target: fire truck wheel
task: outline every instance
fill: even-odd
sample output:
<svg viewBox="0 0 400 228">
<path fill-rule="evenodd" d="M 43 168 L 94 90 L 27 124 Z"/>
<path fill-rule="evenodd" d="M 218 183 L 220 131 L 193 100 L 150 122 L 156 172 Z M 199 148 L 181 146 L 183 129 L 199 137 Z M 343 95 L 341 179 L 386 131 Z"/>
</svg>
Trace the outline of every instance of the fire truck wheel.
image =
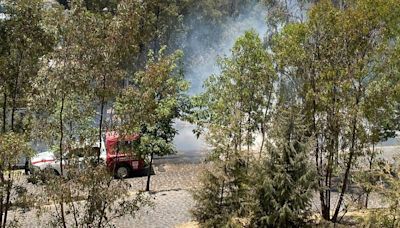
<svg viewBox="0 0 400 228">
<path fill-rule="evenodd" d="M 122 179 L 129 177 L 130 173 L 130 168 L 127 166 L 119 166 L 116 171 L 116 174 L 117 178 L 121 178 Z"/>
</svg>

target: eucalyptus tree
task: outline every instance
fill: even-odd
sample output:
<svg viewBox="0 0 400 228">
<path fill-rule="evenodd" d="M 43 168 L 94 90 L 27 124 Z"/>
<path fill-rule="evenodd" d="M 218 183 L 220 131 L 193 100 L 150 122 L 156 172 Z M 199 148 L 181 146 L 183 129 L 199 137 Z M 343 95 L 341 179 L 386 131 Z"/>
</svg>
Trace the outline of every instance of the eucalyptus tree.
<svg viewBox="0 0 400 228">
<path fill-rule="evenodd" d="M 115 104 L 116 113 L 120 121 L 119 128 L 122 135 L 140 134 L 139 142 L 134 155 L 141 157 L 150 155 L 150 161 L 147 180 L 146 191 L 150 191 L 150 175 L 152 167 L 153 156 L 156 155 L 160 156 L 175 153 L 175 149 L 172 143 L 173 138 L 177 132 L 172 126 L 174 119 L 180 116 L 187 100 L 185 92 L 188 88 L 188 84 L 184 77 L 181 67 L 182 52 L 178 51 L 173 54 L 164 56 L 163 51 L 166 49 L 161 49 L 158 55 L 149 55 L 149 61 L 144 70 L 134 74 L 130 80 L 131 86 L 124 89 Z"/>
<path fill-rule="evenodd" d="M 254 31 L 249 31 L 239 38 L 232 49 L 232 56 L 220 59 L 221 74 L 213 75 L 205 82 L 205 92 L 194 99 L 196 110 L 191 120 L 199 125 L 198 134 L 205 133 L 207 142 L 214 148 L 210 156 L 214 164 L 211 171 L 206 171 L 202 180 L 203 186 L 195 192 L 194 196 L 197 202 L 194 212 L 194 215 L 198 221 L 206 226 L 220 226 L 236 223 L 232 218 L 242 218 L 246 216 L 248 199 L 250 191 L 250 180 L 249 171 L 251 166 L 249 162 L 254 156 L 254 152 L 251 148 L 254 143 L 254 139 L 257 133 L 266 133 L 272 108 L 272 98 L 276 76 L 270 56 L 262 44 L 261 40 Z"/>
<path fill-rule="evenodd" d="M 255 133 L 265 133 L 272 108 L 272 104 L 274 93 L 274 83 L 277 78 L 272 63 L 270 56 L 263 46 L 261 40 L 254 31 L 247 31 L 245 35 L 239 38 L 232 49 L 232 57 L 221 58 L 219 62 L 221 69 L 221 75 L 211 75 L 205 84 L 206 91 L 201 95 L 194 98 L 195 105 L 199 110 L 195 112 L 192 120 L 197 123 L 200 128 L 198 133 L 201 134 L 204 128 L 211 129 L 215 126 L 218 130 L 221 126 L 229 126 L 229 124 L 236 124 L 231 128 L 227 128 L 226 136 L 233 140 L 236 149 L 240 150 L 244 144 L 249 152 L 254 141 Z M 239 122 L 230 121 L 231 117 Z"/>
<path fill-rule="evenodd" d="M 367 145 L 366 130 L 366 124 L 370 121 L 367 110 L 371 108 L 385 111 L 388 106 L 384 103 L 374 102 L 384 95 L 377 91 L 387 91 L 386 98 L 391 98 L 394 91 L 391 82 L 396 81 L 396 66 L 387 68 L 391 63 L 394 48 L 398 35 L 398 17 L 394 16 L 398 13 L 399 8 L 395 1 L 383 1 L 373 2 L 365 1 L 349 1 L 344 9 L 337 8 L 329 1 L 322 1 L 311 9 L 307 22 L 288 24 L 275 39 L 273 48 L 281 74 L 286 76 L 291 80 L 294 91 L 298 91 L 297 98 L 303 102 L 303 111 L 306 115 L 310 127 L 308 134 L 315 138 L 314 159 L 319 177 L 318 184 L 323 218 L 337 222 L 340 211 L 348 185 L 351 170 Z M 342 177 L 339 189 L 339 197 L 332 217 L 330 216 L 331 206 L 332 176 L 338 174 Z M 339 163 L 333 161 L 342 159 Z"/>
<path fill-rule="evenodd" d="M 89 95 L 89 84 L 90 84 L 86 61 L 87 56 L 82 42 L 86 40 L 86 35 L 89 35 L 91 18 L 87 16 L 81 6 L 79 1 L 75 1 L 71 6 L 71 10 L 65 11 L 63 7 L 56 5 L 49 9 L 46 23 L 47 29 L 53 33 L 57 43 L 52 52 L 44 57 L 40 76 L 32 82 L 35 91 L 30 106 L 35 118 L 33 135 L 40 138 L 57 151 L 58 157 L 60 160 L 60 172 L 59 185 L 63 184 L 65 150 L 71 142 L 74 132 L 73 126 L 81 127 L 79 121 L 91 111 Z M 61 226 L 66 227 L 66 223 L 64 207 L 65 198 L 68 193 L 60 191 L 56 202 L 59 207 L 61 219 Z M 80 29 L 86 26 L 85 30 Z"/>
<path fill-rule="evenodd" d="M 8 213 L 12 205 L 17 205 L 23 198 L 21 194 L 26 192 L 26 189 L 18 184 L 16 175 L 12 173 L 13 166 L 24 157 L 28 159 L 32 154 L 32 150 L 28 144 L 29 139 L 28 134 L 29 126 L 25 126 L 23 115 L 17 118 L 17 110 L 26 108 L 27 104 L 27 98 L 32 92 L 30 83 L 32 79 L 36 78 L 40 67 L 40 58 L 49 51 L 53 43 L 53 40 L 50 34 L 46 32 L 43 26 L 44 14 L 42 1 L 36 0 L 32 1 L 23 0 L 19 1 L 0 1 L 3 12 L 0 23 L 0 66 L 2 70 L 0 72 L 0 91 L 2 95 L 2 132 L 0 135 L 0 186 L 0 227 L 4 227 L 13 225 L 9 218 Z M 30 24 L 25 22 L 30 20 Z"/>
<path fill-rule="evenodd" d="M 114 182 L 112 174 L 103 166 L 99 162 L 101 149 L 95 150 L 88 148 L 78 153 L 81 157 L 77 163 L 73 150 L 78 145 L 88 147 L 95 144 L 102 145 L 101 139 L 103 128 L 103 122 L 102 117 L 105 105 L 118 93 L 119 83 L 125 71 L 119 59 L 125 52 L 134 49 L 130 35 L 134 29 L 135 17 L 129 18 L 136 15 L 132 1 L 124 1 L 115 15 L 107 12 L 98 13 L 88 10 L 80 0 L 70 2 L 68 9 L 58 5 L 49 8 L 46 27 L 54 36 L 58 42 L 53 51 L 43 58 L 40 76 L 33 82 L 35 94 L 30 101 L 30 108 L 33 113 L 34 127 L 33 135 L 46 141 L 57 154 L 60 166 L 59 176 L 53 176 L 43 184 L 46 195 L 41 195 L 39 199 L 54 202 L 54 212 L 49 225 L 53 226 L 66 227 L 74 225 L 78 227 L 90 227 L 94 225 L 98 227 L 110 226 L 113 219 L 129 214 L 133 215 L 138 209 L 141 202 L 145 201 L 141 194 L 129 195 L 129 184 L 122 180 Z M 101 105 L 100 125 L 96 127 L 97 107 Z M 63 169 L 68 166 L 68 170 Z"/>
<path fill-rule="evenodd" d="M 137 11 L 139 16 L 138 23 L 139 21 L 139 34 L 135 37 L 137 42 L 139 55 L 134 56 L 131 59 L 135 60 L 132 67 L 132 62 L 129 62 L 131 71 L 135 72 L 142 69 L 146 66 L 148 59 L 147 59 L 149 51 L 153 52 L 157 56 L 162 46 L 167 46 L 169 55 L 181 47 L 178 39 L 179 35 L 183 33 L 183 9 L 187 4 L 186 0 L 182 1 L 172 0 L 165 1 L 161 0 L 150 0 L 146 1 L 142 1 L 138 3 Z"/>
<path fill-rule="evenodd" d="M 36 76 L 40 66 L 39 62 L 41 57 L 51 49 L 53 42 L 52 37 L 45 31 L 42 25 L 44 15 L 43 4 L 40 0 L 29 1 L 25 0 L 19 1 L 2 1 L 2 5 L 4 9 L 4 16 L 1 20 L 1 38 L 2 42 L 1 47 L 1 64 L 2 70 L 0 74 L 1 88 L 2 96 L 3 100 L 2 105 L 2 128 L 4 133 L 7 128 L 7 120 L 9 120 L 9 130 L 14 131 L 18 130 L 16 124 L 16 118 L 17 109 L 26 108 L 26 97 L 30 95 L 31 89 L 30 80 Z M 26 23 L 29 19 L 30 23 Z"/>
<path fill-rule="evenodd" d="M 87 29 L 91 32 L 85 40 L 84 46 L 91 47 L 86 50 L 87 60 L 86 64 L 90 75 L 91 86 L 90 90 L 95 101 L 99 111 L 98 116 L 98 133 L 99 143 L 101 143 L 105 127 L 105 111 L 107 107 L 110 107 L 115 98 L 119 93 L 119 91 L 123 86 L 121 82 L 126 75 L 126 70 L 124 65 L 126 56 L 136 54 L 137 52 L 137 42 L 139 23 L 138 3 L 135 1 L 128 0 L 121 2 L 115 12 L 105 10 L 101 12 L 92 12 L 83 6 L 87 15 L 90 15 L 90 23 L 87 24 Z M 100 150 L 97 155 L 98 163 L 100 160 Z"/>
</svg>

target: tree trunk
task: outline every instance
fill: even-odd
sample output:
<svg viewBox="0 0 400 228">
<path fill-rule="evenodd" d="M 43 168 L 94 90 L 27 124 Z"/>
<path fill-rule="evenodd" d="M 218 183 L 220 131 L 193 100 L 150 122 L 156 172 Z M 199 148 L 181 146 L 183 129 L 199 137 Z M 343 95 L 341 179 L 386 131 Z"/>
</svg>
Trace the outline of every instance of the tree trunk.
<svg viewBox="0 0 400 228">
<path fill-rule="evenodd" d="M 99 146 L 100 148 L 97 155 L 97 164 L 101 163 L 100 162 L 101 151 L 102 137 L 103 118 L 104 114 L 105 98 L 104 94 L 101 97 L 100 117 L 99 128 L 99 136 L 98 134 L 99 140 Z M 105 92 L 106 88 L 106 74 L 103 74 L 102 85 L 103 94 Z"/>
<path fill-rule="evenodd" d="M 321 179 L 323 174 L 321 173 L 322 165 L 320 162 L 322 158 L 322 154 L 320 157 L 319 137 L 318 139 L 319 136 L 317 128 L 317 104 L 315 98 L 314 98 L 312 102 L 312 120 L 313 118 L 312 132 L 314 135 L 316 143 L 315 150 L 315 162 L 318 178 L 318 182 L 317 180 L 319 191 L 319 195 L 321 206 L 321 212 L 322 216 L 325 220 L 329 220 L 330 218 L 330 210 L 329 206 L 330 202 L 326 202 L 326 200 L 322 184 L 322 180 Z M 315 97 L 316 95 L 316 84 L 314 76 L 315 73 L 313 72 L 311 80 L 312 88 L 314 95 Z"/>
<path fill-rule="evenodd" d="M 18 82 L 19 74 L 17 74 L 15 78 L 15 82 L 14 87 L 12 99 L 12 105 L 11 122 L 11 130 L 14 131 L 15 114 L 16 108 L 16 104 L 18 89 Z"/>
<path fill-rule="evenodd" d="M 3 219 L 4 203 L 4 196 L 3 191 L 0 191 L 0 228 L 3 228 Z M 1 182 L 0 184 L 3 185 L 4 183 L 4 175 L 2 171 L 0 174 L 1 178 Z"/>
<path fill-rule="evenodd" d="M 64 133 L 63 122 L 63 112 L 65 99 L 65 95 L 63 95 L 61 101 L 61 105 L 59 118 L 60 124 L 60 140 L 59 144 L 60 156 L 60 173 L 62 179 L 63 177 L 63 137 Z M 62 223 L 63 227 L 66 228 L 66 223 L 65 218 L 63 193 L 61 191 L 61 199 L 60 206 Z"/>
<path fill-rule="evenodd" d="M 225 182 L 223 179 L 222 182 L 220 196 L 220 200 L 219 205 L 220 211 L 223 211 L 223 202 L 224 194 Z"/>
<path fill-rule="evenodd" d="M 267 107 L 265 111 L 264 116 L 262 121 L 261 126 L 262 139 L 259 154 L 259 159 L 261 159 L 262 153 L 263 148 L 265 143 L 265 130 L 266 132 L 265 125 L 267 120 L 268 112 L 270 108 L 270 104 L 272 95 L 272 88 L 271 88 L 269 93 Z"/>
<path fill-rule="evenodd" d="M 151 154 L 151 158 L 147 174 L 147 178 L 146 189 L 145 191 L 150 191 L 150 187 L 151 173 L 152 169 L 153 157 L 154 153 L 152 152 Z"/>
<path fill-rule="evenodd" d="M 102 128 L 104 108 L 104 104 L 105 100 L 103 95 L 102 97 L 100 111 L 100 117 L 98 133 L 99 145 L 99 149 L 97 155 L 97 164 L 100 164 L 101 149 L 102 141 Z"/>
<path fill-rule="evenodd" d="M 372 173 L 372 169 L 373 161 L 375 154 L 375 143 L 372 143 L 372 152 L 369 162 L 369 169 L 370 173 Z M 366 194 L 365 203 L 365 209 L 368 209 L 369 194 L 369 190 Z"/>
<path fill-rule="evenodd" d="M 349 158 L 347 163 L 344 177 L 340 195 L 339 198 L 332 221 L 335 223 L 337 220 L 341 205 L 342 205 L 345 193 L 347 188 L 350 171 L 355 153 L 356 134 L 357 130 L 357 113 L 356 111 L 352 124 L 352 137 L 351 142 L 350 153 Z M 358 105 L 359 101 L 358 96 L 356 102 L 356 108 Z"/>
<path fill-rule="evenodd" d="M 3 123 L 2 130 L 4 134 L 6 131 L 6 121 L 7 117 L 6 119 L 7 111 L 7 94 L 8 93 L 4 92 L 3 103 L 3 121 L 2 119 Z"/>
<path fill-rule="evenodd" d="M 12 185 L 11 172 L 11 164 L 9 164 L 9 170 L 7 183 L 6 194 L 6 198 L 4 212 L 3 225 L 4 228 L 6 227 L 7 223 L 7 218 L 10 205 L 11 189 Z M 1 212 L 2 214 L 3 212 L 3 211 Z"/>
<path fill-rule="evenodd" d="M 1 199 L 0 204 L 0 228 L 3 228 L 2 223 L 3 225 L 3 219 L 4 203 L 4 195 L 3 191 L 0 191 L 0 201 Z M 1 179 L 1 185 L 3 186 L 5 182 L 4 175 L 5 174 L 1 171 L 0 175 Z"/>
</svg>

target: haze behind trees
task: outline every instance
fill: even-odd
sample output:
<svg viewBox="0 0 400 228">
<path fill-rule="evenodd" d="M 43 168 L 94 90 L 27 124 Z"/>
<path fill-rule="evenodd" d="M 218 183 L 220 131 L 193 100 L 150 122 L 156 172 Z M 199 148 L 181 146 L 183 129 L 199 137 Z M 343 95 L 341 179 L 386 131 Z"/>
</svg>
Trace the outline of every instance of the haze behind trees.
<svg viewBox="0 0 400 228">
<path fill-rule="evenodd" d="M 397 0 L 319 1 L 245 1 L 231 0 L 207 1 L 121 0 L 99 1 L 81 0 L 53 2 L 36 0 L 3 1 L 4 16 L 0 22 L 0 76 L 1 140 L 0 152 L 7 157 L 12 149 L 23 156 L 30 156 L 28 142 L 39 138 L 50 146 L 62 161 L 67 151 L 76 140 L 99 142 L 106 131 L 115 130 L 125 134 L 141 133 L 142 139 L 134 155 L 150 156 L 176 153 L 172 140 L 177 132 L 173 124 L 176 117 L 197 124 L 196 135 L 204 135 L 211 148 L 209 168 L 201 181 L 203 185 L 194 194 L 197 203 L 193 213 L 202 226 L 252 226 L 267 227 L 304 225 L 309 217 L 312 193 L 318 193 L 322 219 L 339 223 L 349 203 L 345 200 L 357 172 L 379 173 L 374 145 L 390 137 L 398 130 L 399 46 L 400 5 Z M 129 214 L 134 215 L 147 200 L 141 193 L 132 197 L 127 193 L 128 185 L 124 180 L 114 181 L 112 175 L 99 165 L 99 155 L 89 151 L 84 159 L 98 158 L 96 162 L 88 162 L 87 172 L 72 172 L 68 179 L 61 175 L 43 183 L 43 193 L 36 197 L 40 202 L 51 200 L 54 207 L 51 226 L 107 227 L 116 218 Z M 0 162 L 2 190 L 0 196 L 1 228 L 11 224 L 7 217 L 10 207 L 23 197 L 9 172 L 15 160 L 5 158 Z M 396 178 L 385 176 L 380 178 L 381 191 L 394 199 L 398 182 Z M 116 124 L 105 113 L 108 108 L 114 109 L 120 119 Z M 385 215 L 396 217 L 398 213 L 394 200 Z M 254 152 L 255 138 L 261 136 L 261 147 Z M 363 158 L 370 159 L 369 168 L 358 164 Z M 363 184 L 366 195 L 374 190 Z M 146 191 L 152 190 L 149 174 Z M 188 77 L 193 85 L 190 95 Z M 198 86 L 206 78 L 203 90 Z M 331 200 L 336 192 L 337 201 Z M 82 207 L 78 200 L 86 202 Z"/>
</svg>

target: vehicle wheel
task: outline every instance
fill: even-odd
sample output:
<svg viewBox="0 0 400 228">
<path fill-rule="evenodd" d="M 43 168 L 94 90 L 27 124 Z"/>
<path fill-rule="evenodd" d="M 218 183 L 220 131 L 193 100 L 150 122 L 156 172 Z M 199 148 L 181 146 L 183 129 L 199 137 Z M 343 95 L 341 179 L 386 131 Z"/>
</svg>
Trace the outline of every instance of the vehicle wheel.
<svg viewBox="0 0 400 228">
<path fill-rule="evenodd" d="M 51 173 L 56 176 L 60 176 L 60 173 L 55 169 L 51 169 L 50 168 L 49 173 Z"/>
<path fill-rule="evenodd" d="M 130 175 L 131 171 L 129 167 L 127 166 L 119 166 L 116 171 L 116 177 L 121 179 L 128 178 Z"/>
</svg>

